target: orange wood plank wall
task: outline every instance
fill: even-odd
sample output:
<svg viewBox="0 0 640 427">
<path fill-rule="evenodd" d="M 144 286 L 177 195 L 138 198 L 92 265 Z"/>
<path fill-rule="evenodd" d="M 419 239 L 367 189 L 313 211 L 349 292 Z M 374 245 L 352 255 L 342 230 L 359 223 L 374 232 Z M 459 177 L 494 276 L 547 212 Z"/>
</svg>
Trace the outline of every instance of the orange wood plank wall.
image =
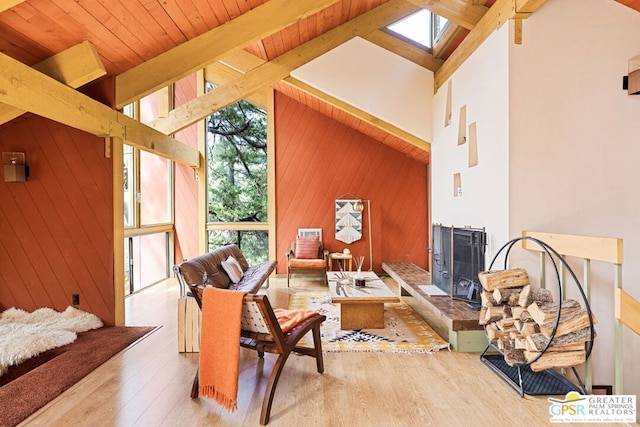
<svg viewBox="0 0 640 427">
<path fill-rule="evenodd" d="M 372 227 L 373 270 L 380 273 L 382 261 L 410 261 L 427 268 L 428 227 L 427 220 L 427 166 L 319 113 L 276 91 L 275 103 L 276 117 L 276 212 L 278 273 L 286 273 L 286 260 L 284 255 L 299 228 L 322 228 L 325 247 L 334 252 L 349 248 L 354 256 L 365 255 L 364 270 L 369 268 L 369 252 L 368 227 Z M 366 210 L 364 214 L 363 239 L 348 245 L 335 239 L 335 200 L 359 198 L 370 200 L 372 225 L 368 223 Z"/>
<path fill-rule="evenodd" d="M 62 311 L 72 303 L 72 293 L 80 294 L 80 304 L 77 308 L 97 314 L 106 324 L 114 324 L 113 266 L 113 246 L 112 160 L 106 157 L 103 139 L 33 115 L 26 115 L 0 127 L 0 152 L 11 151 L 25 152 L 31 175 L 26 183 L 0 183 L 0 310 L 15 306 L 29 311 L 46 306 Z"/>
</svg>

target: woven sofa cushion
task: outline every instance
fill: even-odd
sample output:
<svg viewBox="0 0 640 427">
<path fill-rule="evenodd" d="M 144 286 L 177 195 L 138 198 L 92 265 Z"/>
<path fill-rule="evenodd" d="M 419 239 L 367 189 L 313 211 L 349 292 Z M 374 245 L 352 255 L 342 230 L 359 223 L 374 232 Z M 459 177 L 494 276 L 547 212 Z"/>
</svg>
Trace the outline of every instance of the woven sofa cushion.
<svg viewBox="0 0 640 427">
<path fill-rule="evenodd" d="M 326 261 L 322 259 L 291 259 L 289 262 L 289 268 L 314 268 L 321 269 L 326 267 Z"/>
<path fill-rule="evenodd" d="M 319 251 L 320 244 L 318 236 L 300 236 L 296 238 L 295 253 L 295 259 L 317 259 Z"/>
</svg>

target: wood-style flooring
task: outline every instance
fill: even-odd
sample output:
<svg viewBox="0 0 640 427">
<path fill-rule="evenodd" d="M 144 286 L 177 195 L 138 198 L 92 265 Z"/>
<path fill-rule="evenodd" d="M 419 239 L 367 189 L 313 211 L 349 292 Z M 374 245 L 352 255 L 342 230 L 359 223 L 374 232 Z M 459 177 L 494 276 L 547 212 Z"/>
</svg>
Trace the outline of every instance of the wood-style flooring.
<svg viewBox="0 0 640 427">
<path fill-rule="evenodd" d="M 288 360 L 278 385 L 271 414 L 270 426 L 476 426 L 550 426 L 547 397 L 519 397 L 478 360 L 478 354 L 457 353 L 445 350 L 432 354 L 330 353 L 325 355 L 325 373 L 316 373 L 314 358 L 292 355 Z M 126 324 L 162 326 L 159 330 L 116 356 L 29 418 L 22 425 L 39 426 L 258 426 L 263 394 L 275 357 L 267 354 L 264 362 L 259 361 L 255 352 L 241 349 L 239 388 L 239 410 L 229 414 L 212 400 L 189 398 L 191 386 L 199 355 L 178 353 L 176 336 L 178 286 L 175 280 L 168 280 L 127 298 L 126 304 Z M 321 281 L 294 279 L 291 288 L 286 288 L 286 279 L 276 278 L 265 291 L 275 307 L 286 307 L 289 293 L 300 289 L 320 290 L 323 286 Z M 403 299 L 415 306 L 410 296 Z"/>
</svg>

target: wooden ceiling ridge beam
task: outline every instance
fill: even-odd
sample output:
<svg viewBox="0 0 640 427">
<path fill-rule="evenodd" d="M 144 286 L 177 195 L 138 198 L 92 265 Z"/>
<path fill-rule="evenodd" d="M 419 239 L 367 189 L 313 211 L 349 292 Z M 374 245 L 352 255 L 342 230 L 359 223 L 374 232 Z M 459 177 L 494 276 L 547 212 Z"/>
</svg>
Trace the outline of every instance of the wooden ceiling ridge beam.
<svg viewBox="0 0 640 427">
<path fill-rule="evenodd" d="M 337 2 L 339 0 L 270 0 L 230 21 L 192 39 L 139 65 L 124 72 L 116 77 L 116 108 L 121 108 L 127 104 L 174 82 L 218 60 L 234 50 L 239 49 L 272 34 Z"/>
<path fill-rule="evenodd" d="M 113 137 L 122 139 L 139 148 L 196 168 L 201 160 L 198 151 L 174 139 L 132 119 L 109 107 L 0 52 L 0 102 L 7 104 L 19 109 L 24 110 L 100 137 Z"/>
<path fill-rule="evenodd" d="M 158 119 L 148 124 L 166 134 L 171 134 L 185 128 L 209 115 L 245 98 L 264 86 L 270 85 L 289 76 L 290 72 L 356 36 L 363 36 L 375 30 L 416 11 L 417 7 L 403 0 L 391 0 L 383 4 L 299 46 L 276 58 L 253 69 L 229 83 L 223 85 L 173 110 L 167 118 Z"/>
<path fill-rule="evenodd" d="M 454 23 L 470 30 L 474 28 L 489 9 L 485 6 L 477 4 L 471 3 L 465 0 L 407 0 L 411 3 L 445 18 Z"/>
<path fill-rule="evenodd" d="M 303 82 L 292 77 L 288 77 L 283 80 L 283 83 L 325 102 L 340 110 L 345 112 L 394 136 L 423 151 L 428 152 L 432 151 L 430 143 L 379 118 L 365 111 L 359 109 Z"/>
<path fill-rule="evenodd" d="M 526 19 L 543 4 L 545 0 L 497 0 L 488 11 L 449 57 L 435 74 L 434 79 L 434 89 L 436 92 L 488 37 L 510 19 Z"/>
<path fill-rule="evenodd" d="M 53 78 L 62 83 L 73 88 L 77 88 L 106 74 L 105 68 L 100 58 L 94 45 L 88 41 L 84 41 L 61 52 L 33 66 L 34 69 Z M 3 124 L 25 113 L 25 111 L 6 104 L 0 104 L 0 124 Z"/>
</svg>

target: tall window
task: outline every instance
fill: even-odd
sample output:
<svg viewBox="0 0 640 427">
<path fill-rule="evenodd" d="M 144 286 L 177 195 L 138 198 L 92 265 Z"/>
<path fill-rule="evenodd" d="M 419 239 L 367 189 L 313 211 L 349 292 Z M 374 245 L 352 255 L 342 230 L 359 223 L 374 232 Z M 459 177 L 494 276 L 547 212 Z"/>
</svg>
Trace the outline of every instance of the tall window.
<svg viewBox="0 0 640 427">
<path fill-rule="evenodd" d="M 264 110 L 247 101 L 241 101 L 210 116 L 207 120 L 207 169 L 208 198 L 207 202 L 208 234 L 209 249 L 230 243 L 236 243 L 251 264 L 268 259 L 267 196 L 267 118 Z"/>
<path fill-rule="evenodd" d="M 123 165 L 124 183 L 123 188 L 125 237 L 124 242 L 125 296 L 168 277 L 170 272 L 170 261 L 173 255 L 173 168 L 172 161 L 125 144 L 123 148 L 124 161 Z M 146 124 L 157 117 L 158 97 L 155 93 L 124 107 L 123 113 Z"/>
</svg>

